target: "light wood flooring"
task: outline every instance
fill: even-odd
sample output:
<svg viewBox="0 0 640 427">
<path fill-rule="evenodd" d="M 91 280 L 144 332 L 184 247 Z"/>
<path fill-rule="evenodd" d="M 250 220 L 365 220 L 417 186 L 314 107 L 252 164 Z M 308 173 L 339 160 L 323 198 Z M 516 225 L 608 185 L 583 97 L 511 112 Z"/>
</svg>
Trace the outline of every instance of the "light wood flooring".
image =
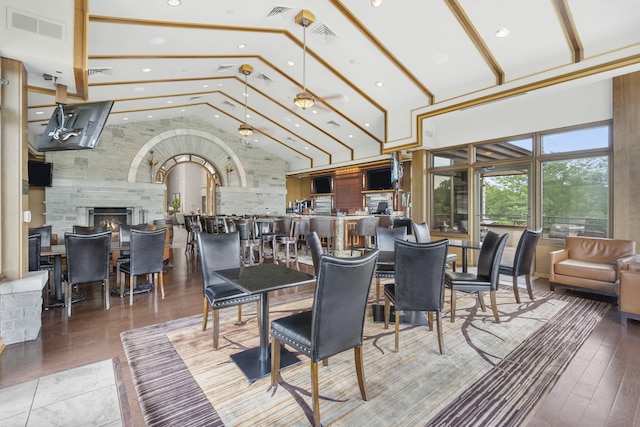
<svg viewBox="0 0 640 427">
<path fill-rule="evenodd" d="M 155 293 L 135 295 L 133 307 L 129 305 L 128 298 L 122 299 L 111 296 L 111 310 L 105 311 L 98 285 L 81 287 L 88 300 L 74 305 L 72 318 L 67 318 L 62 308 L 54 308 L 43 312 L 41 333 L 37 341 L 8 345 L 0 356 L 0 387 L 17 384 L 53 373 L 109 358 L 116 358 L 122 379 L 121 394 L 127 394 L 123 409 L 125 426 L 145 426 L 120 338 L 123 331 L 202 313 L 202 291 L 199 267 L 195 254 L 186 255 L 183 248 L 173 248 L 171 260 L 173 267 L 164 272 L 166 297 L 162 299 Z M 559 381 L 530 418 L 528 426 L 640 426 L 640 322 L 629 320 L 629 327 L 621 327 L 615 305 L 578 353 Z M 536 289 L 548 289 L 548 281 L 537 277 L 533 282 Z M 111 287 L 116 285 L 113 275 Z"/>
</svg>

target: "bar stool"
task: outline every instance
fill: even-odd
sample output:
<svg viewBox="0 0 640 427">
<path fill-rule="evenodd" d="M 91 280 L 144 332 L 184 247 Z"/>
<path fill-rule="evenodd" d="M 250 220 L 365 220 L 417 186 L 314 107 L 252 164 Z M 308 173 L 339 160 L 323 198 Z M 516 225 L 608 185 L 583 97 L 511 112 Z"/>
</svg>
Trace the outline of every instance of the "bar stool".
<svg viewBox="0 0 640 427">
<path fill-rule="evenodd" d="M 334 253 L 334 245 L 335 233 L 333 220 L 331 218 L 321 217 L 312 217 L 310 220 L 310 231 L 313 232 L 315 231 L 318 236 L 325 244 L 326 250 L 326 254 L 330 255 Z"/>
<path fill-rule="evenodd" d="M 298 217 L 291 222 L 290 230 L 288 235 L 277 235 L 274 248 L 274 259 L 280 262 L 284 262 L 288 268 L 290 267 L 290 263 L 294 262 L 297 270 L 299 270 L 297 247 L 299 231 L 299 226 L 300 222 Z"/>
<path fill-rule="evenodd" d="M 254 265 L 262 263 L 262 243 L 261 239 L 255 239 L 252 232 L 252 221 L 244 219 L 236 221 L 235 226 L 239 234 L 241 255 L 241 258 L 244 265 Z M 254 257 L 256 252 L 258 253 L 258 258 Z"/>
<path fill-rule="evenodd" d="M 350 254 L 353 255 L 354 248 L 365 251 L 374 249 L 371 244 L 371 240 L 375 235 L 377 227 L 379 223 L 379 217 L 365 217 L 357 220 L 355 230 L 350 231 Z M 361 246 L 354 246 L 354 237 L 361 237 L 365 240 Z"/>
</svg>

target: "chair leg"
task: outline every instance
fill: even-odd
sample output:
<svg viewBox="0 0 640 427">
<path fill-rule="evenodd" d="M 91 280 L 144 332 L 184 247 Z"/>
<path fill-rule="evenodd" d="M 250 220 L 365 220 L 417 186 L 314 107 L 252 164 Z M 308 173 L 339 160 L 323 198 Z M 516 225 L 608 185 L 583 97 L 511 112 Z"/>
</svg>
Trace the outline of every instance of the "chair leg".
<svg viewBox="0 0 640 427">
<path fill-rule="evenodd" d="M 272 365 L 271 366 L 271 386 L 273 387 L 277 386 L 278 382 L 279 373 L 280 357 L 280 349 L 281 345 L 279 340 L 272 337 L 271 358 Z"/>
<path fill-rule="evenodd" d="M 484 293 L 480 291 L 478 291 L 478 298 L 481 308 L 483 312 L 486 312 L 486 306 L 484 302 Z"/>
<path fill-rule="evenodd" d="M 71 316 L 72 304 L 72 292 L 73 292 L 71 283 L 68 283 L 67 288 L 65 295 L 66 304 L 67 312 L 67 316 L 69 317 Z"/>
<path fill-rule="evenodd" d="M 445 352 L 444 346 L 443 331 L 441 320 L 441 315 L 440 311 L 436 311 L 436 317 L 437 329 L 438 339 L 440 354 L 444 354 Z"/>
<path fill-rule="evenodd" d="M 121 279 L 120 281 L 119 279 L 120 297 L 121 298 L 125 297 L 124 296 L 124 285 L 125 287 L 124 280 L 125 274 L 121 272 L 120 271 Z"/>
<path fill-rule="evenodd" d="M 513 276 L 512 278 L 513 284 L 513 289 L 516 301 L 519 305 L 521 303 L 519 293 L 518 284 L 518 280 L 517 276 Z"/>
<path fill-rule="evenodd" d="M 203 312 L 202 327 L 202 331 L 205 331 L 207 326 L 208 320 L 208 311 L 209 306 L 208 301 L 206 297 L 203 298 L 204 304 Z"/>
<path fill-rule="evenodd" d="M 354 354 L 356 367 L 356 371 L 357 377 L 362 399 L 365 401 L 367 400 L 366 387 L 364 372 L 363 357 L 363 346 L 355 346 L 354 349 Z"/>
<path fill-rule="evenodd" d="M 320 415 L 319 406 L 319 397 L 318 374 L 318 362 L 311 362 L 311 373 L 313 412 L 313 424 L 317 427 L 321 427 Z"/>
<path fill-rule="evenodd" d="M 158 275 L 158 279 L 161 290 L 161 298 L 163 299 L 165 298 L 165 294 L 163 280 L 163 272 L 161 271 L 155 274 L 157 274 Z"/>
<path fill-rule="evenodd" d="M 238 307 L 238 323 L 241 323 L 242 321 L 242 304 L 239 304 Z"/>
<path fill-rule="evenodd" d="M 529 296 L 532 301 L 534 300 L 533 292 L 532 291 L 530 274 L 526 274 L 525 277 L 527 290 Z"/>
<path fill-rule="evenodd" d="M 450 306 L 451 314 L 450 312 L 451 323 L 454 323 L 455 321 L 456 300 L 456 291 L 451 288 L 451 302 Z"/>
<path fill-rule="evenodd" d="M 135 283 L 135 276 L 131 275 L 129 276 L 130 294 L 130 305 L 133 305 L 133 299 Z"/>
<path fill-rule="evenodd" d="M 390 300 L 389 298 L 385 293 L 384 319 L 384 329 L 388 329 L 389 325 L 390 315 Z"/>
<path fill-rule="evenodd" d="M 219 310 L 217 309 L 213 309 L 212 318 L 213 340 L 213 347 L 214 351 L 218 349 L 219 343 Z"/>
<path fill-rule="evenodd" d="M 400 319 L 399 311 L 397 309 L 395 312 L 395 347 L 394 352 L 398 353 L 399 347 L 399 327 L 400 323 L 399 319 Z"/>
<path fill-rule="evenodd" d="M 429 331 L 433 331 L 433 312 L 429 311 L 428 313 L 427 311 L 427 315 L 429 327 Z"/>
<path fill-rule="evenodd" d="M 380 278 L 378 277 L 376 277 L 376 305 L 379 305 L 380 299 Z"/>
<path fill-rule="evenodd" d="M 110 309 L 110 285 L 108 275 L 107 278 L 103 283 L 105 300 L 105 309 L 108 310 Z"/>
<path fill-rule="evenodd" d="M 497 306 L 496 293 L 497 292 L 493 290 L 491 291 L 490 292 L 490 297 L 492 309 L 494 316 L 496 320 L 496 323 L 501 323 Z"/>
</svg>

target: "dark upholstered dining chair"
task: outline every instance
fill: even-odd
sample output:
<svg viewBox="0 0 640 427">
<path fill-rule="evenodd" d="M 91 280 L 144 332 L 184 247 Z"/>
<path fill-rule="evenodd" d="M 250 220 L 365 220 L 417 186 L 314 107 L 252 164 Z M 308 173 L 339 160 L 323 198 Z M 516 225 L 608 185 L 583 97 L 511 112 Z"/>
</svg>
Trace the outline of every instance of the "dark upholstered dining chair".
<svg viewBox="0 0 640 427">
<path fill-rule="evenodd" d="M 414 236 L 417 243 L 426 243 L 431 241 L 431 237 L 429 228 L 428 223 L 425 222 L 421 223 L 412 223 L 413 228 Z M 447 253 L 447 264 L 451 264 L 452 271 L 456 271 L 457 258 L 457 254 L 453 253 Z"/>
<path fill-rule="evenodd" d="M 433 312 L 436 316 L 437 334 L 440 353 L 444 355 L 444 343 L 441 320 L 441 312 L 443 303 L 444 277 L 448 247 L 448 239 L 424 243 L 418 243 L 396 240 L 394 254 L 395 278 L 394 283 L 384 285 L 385 302 L 384 321 L 387 330 L 390 317 L 390 304 L 394 303 L 395 313 L 395 353 L 399 349 L 399 310 L 423 311 L 427 312 L 430 332 L 433 328 Z"/>
<path fill-rule="evenodd" d="M 118 241 L 121 248 L 124 245 L 129 244 L 131 239 L 131 229 L 143 230 L 147 230 L 147 224 L 136 225 L 118 224 Z M 130 251 L 121 249 L 115 261 L 116 269 L 116 284 L 119 289 L 121 285 L 121 276 L 120 267 L 121 265 L 130 261 Z"/>
<path fill-rule="evenodd" d="M 67 288 L 65 294 L 65 304 L 67 308 L 67 316 L 71 316 L 73 287 L 82 284 L 97 282 L 101 282 L 104 289 L 105 308 L 107 311 L 110 307 L 110 292 L 109 285 L 110 263 L 111 231 L 93 234 L 83 234 L 65 233 L 65 243 L 67 268 L 66 272 L 67 278 Z"/>
<path fill-rule="evenodd" d="M 73 234 L 91 234 L 102 233 L 108 231 L 106 227 L 102 226 L 87 226 L 73 225 Z"/>
<path fill-rule="evenodd" d="M 271 387 L 278 386 L 281 343 L 290 346 L 311 359 L 311 383 L 313 407 L 313 425 L 321 426 L 319 406 L 318 373 L 318 362 L 325 361 L 330 357 L 353 348 L 358 382 L 362 399 L 367 401 L 363 362 L 363 332 L 367 301 L 378 254 L 376 250 L 361 257 L 353 258 L 321 257 L 312 310 L 290 315 L 271 322 L 270 334 L 272 338 L 271 359 Z"/>
<path fill-rule="evenodd" d="M 477 292 L 480 305 L 483 311 L 487 311 L 483 299 L 483 292 L 488 291 L 490 295 L 492 310 L 497 323 L 501 323 L 497 307 L 496 292 L 498 287 L 499 271 L 499 265 L 508 237 L 508 233 L 501 235 L 489 230 L 485 237 L 479 255 L 476 274 L 470 273 L 453 272 L 447 271 L 445 274 L 445 285 L 451 289 L 451 322 L 455 322 L 456 298 L 456 291 L 471 292 Z"/>
<path fill-rule="evenodd" d="M 120 274 L 129 276 L 129 293 L 130 305 L 133 305 L 133 300 L 134 290 L 136 286 L 137 276 L 144 275 L 151 275 L 153 284 L 160 286 L 161 292 L 161 298 L 165 297 L 163 278 L 164 260 L 164 253 L 167 228 L 162 228 L 157 230 L 142 230 L 132 229 L 130 241 L 130 261 L 123 263 L 120 267 Z M 124 297 L 125 292 L 124 287 L 124 281 L 121 280 L 120 287 L 120 298 Z"/>
<path fill-rule="evenodd" d="M 40 270 L 39 266 L 40 266 L 41 239 L 39 232 L 34 234 L 29 234 L 28 239 L 28 271 L 36 271 Z"/>
<path fill-rule="evenodd" d="M 322 217 L 311 217 L 310 220 L 310 231 L 315 231 L 318 236 L 321 240 L 325 242 L 326 253 L 330 255 L 333 254 L 335 247 L 335 230 L 334 221 L 332 218 Z"/>
<path fill-rule="evenodd" d="M 319 272 L 320 260 L 323 254 L 323 250 L 320 238 L 319 237 L 316 232 L 311 232 L 306 234 L 305 239 L 310 250 L 311 251 L 313 267 L 314 267 L 314 276 L 317 277 Z"/>
<path fill-rule="evenodd" d="M 532 263 L 538 241 L 542 233 L 542 227 L 534 231 L 527 229 L 522 233 L 517 246 L 513 261 L 509 263 L 504 260 L 501 261 L 499 267 L 499 274 L 507 275 L 512 277 L 514 294 L 517 303 L 520 303 L 520 299 L 518 287 L 518 277 L 524 275 L 529 298 L 533 301 L 533 292 L 531 286 L 530 272 L 531 274 Z"/>
<path fill-rule="evenodd" d="M 29 228 L 29 234 L 40 234 L 41 247 L 50 247 L 52 244 L 52 225 L 44 225 L 44 226 L 33 228 Z M 54 264 L 49 256 L 40 256 L 40 262 L 39 269 L 49 271 L 50 275 L 54 270 Z"/>
<path fill-rule="evenodd" d="M 407 240 L 407 231 L 406 227 L 390 228 L 378 226 L 376 229 L 376 249 L 387 252 L 392 252 L 395 248 L 395 239 Z M 394 279 L 394 265 L 378 265 L 375 271 L 376 283 L 376 304 L 379 304 L 380 300 L 380 279 Z"/>
<path fill-rule="evenodd" d="M 239 239 L 241 259 L 244 265 L 253 265 L 262 263 L 262 240 L 254 238 L 253 229 L 253 220 L 249 219 L 241 219 L 235 222 L 235 226 L 239 235 Z"/>
<path fill-rule="evenodd" d="M 258 302 L 258 311 L 260 295 L 248 295 L 212 273 L 217 270 L 239 268 L 241 264 L 240 251 L 240 240 L 239 231 L 227 233 L 213 234 L 198 234 L 197 238 L 204 295 L 204 307 L 202 325 L 202 331 L 206 330 L 210 306 L 212 310 L 213 336 L 213 348 L 217 351 L 219 344 L 219 309 L 226 307 L 238 306 L 238 322 L 242 321 L 242 304 L 250 302 Z"/>
</svg>

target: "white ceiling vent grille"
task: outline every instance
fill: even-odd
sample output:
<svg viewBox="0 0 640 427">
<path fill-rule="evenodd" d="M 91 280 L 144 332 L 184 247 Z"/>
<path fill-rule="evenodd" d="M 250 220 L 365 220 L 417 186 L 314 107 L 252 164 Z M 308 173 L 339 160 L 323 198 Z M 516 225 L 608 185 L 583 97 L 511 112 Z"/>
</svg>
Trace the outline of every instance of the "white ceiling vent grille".
<svg viewBox="0 0 640 427">
<path fill-rule="evenodd" d="M 225 64 L 227 65 L 220 65 L 216 70 L 216 72 L 224 72 L 230 69 L 235 67 L 235 65 Z"/>
<path fill-rule="evenodd" d="M 110 67 L 104 67 L 102 68 L 89 68 L 88 71 L 88 76 L 111 76 L 112 68 Z"/>
<path fill-rule="evenodd" d="M 338 37 L 329 27 L 324 24 L 320 24 L 313 29 L 311 33 L 314 37 L 326 45 L 328 45 Z"/>
<path fill-rule="evenodd" d="M 65 35 L 65 28 L 64 24 L 21 12 L 15 10 L 9 9 L 9 21 L 8 25 L 9 29 L 16 29 L 60 41 L 64 41 Z"/>
<path fill-rule="evenodd" d="M 288 12 L 293 9 L 291 7 L 279 6 L 275 6 L 266 16 L 267 18 L 280 17 Z"/>
<path fill-rule="evenodd" d="M 271 78 L 260 72 L 255 74 L 254 79 L 259 80 L 263 82 L 268 85 L 274 82 L 273 81 Z"/>
</svg>

